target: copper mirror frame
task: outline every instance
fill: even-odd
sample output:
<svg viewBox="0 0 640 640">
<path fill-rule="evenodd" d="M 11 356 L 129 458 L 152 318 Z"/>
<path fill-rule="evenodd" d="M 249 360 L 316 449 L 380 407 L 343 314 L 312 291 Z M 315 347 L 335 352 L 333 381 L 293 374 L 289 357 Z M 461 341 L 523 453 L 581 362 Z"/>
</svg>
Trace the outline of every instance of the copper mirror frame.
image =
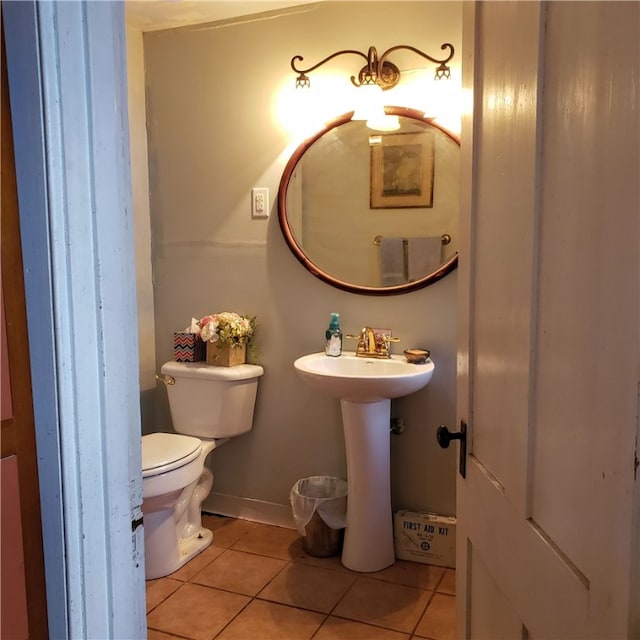
<svg viewBox="0 0 640 640">
<path fill-rule="evenodd" d="M 437 282 L 456 268 L 458 263 L 458 255 L 457 251 L 436 270 L 416 280 L 391 286 L 371 286 L 356 284 L 331 275 L 312 261 L 296 240 L 287 216 L 287 191 L 293 175 L 298 164 L 312 145 L 326 134 L 336 128 L 351 121 L 354 112 L 352 111 L 338 117 L 330 122 L 322 129 L 299 145 L 285 166 L 278 190 L 278 217 L 281 230 L 287 244 L 294 255 L 303 266 L 316 277 L 332 286 L 345 291 L 358 294 L 379 296 L 394 295 L 415 291 Z M 430 119 L 424 117 L 422 112 L 409 108 L 391 106 L 384 109 L 387 114 L 410 118 L 429 125 L 444 134 L 459 146 L 460 142 L 459 138 Z"/>
</svg>

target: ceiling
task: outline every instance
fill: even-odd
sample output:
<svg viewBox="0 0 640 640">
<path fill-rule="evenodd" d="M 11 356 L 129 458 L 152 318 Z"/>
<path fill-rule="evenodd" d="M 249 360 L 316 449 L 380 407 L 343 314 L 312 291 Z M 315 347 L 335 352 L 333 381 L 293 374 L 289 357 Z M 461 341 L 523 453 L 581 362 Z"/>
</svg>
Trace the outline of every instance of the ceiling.
<svg viewBox="0 0 640 640">
<path fill-rule="evenodd" d="M 128 25 L 143 31 L 153 31 L 203 23 L 232 19 L 240 16 L 253 14 L 280 9 L 322 0 L 180 0 L 127 0 L 125 4 L 126 8 L 126 21 Z"/>
</svg>

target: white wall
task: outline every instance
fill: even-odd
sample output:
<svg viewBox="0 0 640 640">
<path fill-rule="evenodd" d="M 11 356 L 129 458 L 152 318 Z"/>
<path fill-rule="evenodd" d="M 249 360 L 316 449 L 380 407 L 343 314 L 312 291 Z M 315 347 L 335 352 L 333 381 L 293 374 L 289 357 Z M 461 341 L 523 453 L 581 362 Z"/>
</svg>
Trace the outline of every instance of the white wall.
<svg viewBox="0 0 640 640">
<path fill-rule="evenodd" d="M 289 136 L 272 113 L 279 88 L 295 80 L 288 64 L 293 55 L 302 54 L 310 64 L 339 49 L 377 47 L 379 51 L 402 42 L 439 55 L 441 42 L 452 42 L 458 51 L 455 60 L 460 66 L 461 3 L 454 2 L 327 3 L 233 22 L 144 34 L 155 315 L 156 360 L 159 364 L 172 358 L 172 332 L 187 325 L 192 315 L 228 310 L 259 316 L 259 360 L 266 370 L 260 381 L 253 431 L 230 442 L 212 453 L 209 462 L 215 475 L 214 491 L 204 507 L 214 511 L 227 511 L 237 498 L 247 498 L 259 513 L 289 514 L 288 493 L 297 478 L 318 474 L 347 476 L 339 403 L 310 390 L 295 374 L 292 364 L 297 356 L 321 349 L 330 311 L 340 311 L 344 333 L 355 333 L 365 324 L 390 327 L 401 340 L 394 351 L 417 346 L 431 349 L 437 372 L 428 387 L 412 396 L 394 401 L 391 414 L 405 419 L 406 433 L 392 437 L 392 487 L 394 507 L 455 513 L 455 453 L 438 449 L 434 433 L 441 422 L 455 428 L 456 307 L 456 272 L 424 290 L 399 296 L 371 297 L 351 294 L 329 287 L 306 271 L 289 252 L 278 226 L 275 203 L 279 179 L 291 149 Z M 253 221 L 250 215 L 250 189 L 259 186 L 271 189 L 271 218 Z M 155 430 L 171 430 L 164 387 L 157 387 Z M 346 59 L 340 63 L 350 75 L 359 62 Z M 429 64 L 419 58 L 414 65 Z"/>
</svg>

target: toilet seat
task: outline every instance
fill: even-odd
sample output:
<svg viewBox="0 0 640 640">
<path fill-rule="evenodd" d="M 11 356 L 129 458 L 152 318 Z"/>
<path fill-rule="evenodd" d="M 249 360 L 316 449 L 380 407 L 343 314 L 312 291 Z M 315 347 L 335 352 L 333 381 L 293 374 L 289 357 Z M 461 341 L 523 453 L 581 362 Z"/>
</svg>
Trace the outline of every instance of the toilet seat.
<svg viewBox="0 0 640 640">
<path fill-rule="evenodd" d="M 199 456 L 201 451 L 201 440 L 195 437 L 170 433 L 152 433 L 142 437 L 142 477 L 147 478 L 168 472 L 188 464 Z"/>
</svg>

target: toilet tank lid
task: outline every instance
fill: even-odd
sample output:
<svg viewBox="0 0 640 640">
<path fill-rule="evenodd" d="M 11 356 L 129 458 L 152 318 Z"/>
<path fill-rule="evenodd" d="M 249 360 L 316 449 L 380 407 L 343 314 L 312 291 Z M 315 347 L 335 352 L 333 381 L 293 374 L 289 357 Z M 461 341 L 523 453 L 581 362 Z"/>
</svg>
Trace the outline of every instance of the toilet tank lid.
<svg viewBox="0 0 640 640">
<path fill-rule="evenodd" d="M 195 437 L 171 433 L 158 432 L 142 436 L 142 465 L 143 473 L 180 461 L 184 464 L 190 461 L 186 458 L 194 458 L 198 456 L 201 444 L 201 440 Z"/>
<path fill-rule="evenodd" d="M 264 372 L 263 366 L 251 364 L 243 364 L 230 367 L 224 367 L 208 365 L 203 362 L 182 362 L 168 361 L 162 365 L 161 370 L 162 374 L 175 377 L 196 378 L 218 380 L 240 380 L 256 378 L 262 376 Z"/>
</svg>

